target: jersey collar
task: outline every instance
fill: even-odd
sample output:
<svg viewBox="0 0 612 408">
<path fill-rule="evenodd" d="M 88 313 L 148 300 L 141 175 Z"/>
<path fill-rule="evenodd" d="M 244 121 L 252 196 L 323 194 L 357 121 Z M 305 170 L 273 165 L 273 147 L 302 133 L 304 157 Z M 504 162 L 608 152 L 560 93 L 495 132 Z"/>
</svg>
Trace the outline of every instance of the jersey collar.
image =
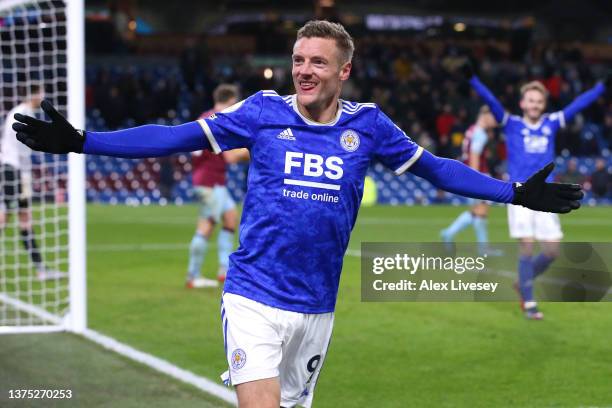
<svg viewBox="0 0 612 408">
<path fill-rule="evenodd" d="M 302 115 L 299 110 L 297 104 L 297 94 L 292 94 L 291 104 L 293 109 L 297 114 L 306 124 L 316 126 L 334 126 L 339 120 L 342 113 L 343 103 L 342 105 L 342 100 L 338 99 L 338 107 L 337 111 L 336 116 L 332 121 L 324 123 L 314 121 Z"/>
<path fill-rule="evenodd" d="M 526 127 L 530 129 L 535 130 L 539 129 L 543 122 L 545 118 L 546 115 L 545 112 L 535 124 L 531 124 L 523 117 L 521 117 L 521 120 Z"/>
</svg>

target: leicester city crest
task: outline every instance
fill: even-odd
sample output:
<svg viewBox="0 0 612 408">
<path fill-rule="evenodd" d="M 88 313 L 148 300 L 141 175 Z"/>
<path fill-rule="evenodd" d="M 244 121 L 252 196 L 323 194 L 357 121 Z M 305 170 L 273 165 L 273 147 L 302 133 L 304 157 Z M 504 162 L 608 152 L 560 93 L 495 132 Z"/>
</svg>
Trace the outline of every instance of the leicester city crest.
<svg viewBox="0 0 612 408">
<path fill-rule="evenodd" d="M 343 149 L 349 152 L 354 152 L 358 148 L 360 144 L 360 140 L 359 136 L 355 131 L 351 130 L 346 130 L 341 134 L 340 141 L 341 145 Z"/>
<path fill-rule="evenodd" d="M 246 353 L 241 349 L 237 349 L 233 351 L 231 358 L 231 365 L 233 369 L 237 370 L 243 368 L 246 363 Z"/>
</svg>

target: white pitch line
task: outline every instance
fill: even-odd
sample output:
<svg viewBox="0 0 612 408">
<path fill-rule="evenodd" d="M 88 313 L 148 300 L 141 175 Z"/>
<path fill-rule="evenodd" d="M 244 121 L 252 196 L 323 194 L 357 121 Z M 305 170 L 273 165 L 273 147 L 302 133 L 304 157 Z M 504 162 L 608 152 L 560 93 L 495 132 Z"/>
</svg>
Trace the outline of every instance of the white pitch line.
<svg viewBox="0 0 612 408">
<path fill-rule="evenodd" d="M 147 366 L 161 373 L 193 386 L 203 391 L 235 406 L 237 405 L 237 399 L 234 390 L 216 383 L 211 380 L 179 367 L 167 361 L 136 349 L 91 329 L 86 329 L 81 335 L 87 339 L 108 349 Z M 25 327 L 0 327 L 0 334 L 34 332 L 44 332 L 65 330 L 62 318 L 52 314 L 39 307 L 9 296 L 0 292 L 0 301 L 55 324 L 55 326 Z"/>
<path fill-rule="evenodd" d="M 17 298 L 11 297 L 4 293 L 0 293 L 0 302 L 7 304 L 18 310 L 25 312 L 29 314 L 34 315 L 45 321 L 49 322 L 55 325 L 61 325 L 63 320 L 59 317 L 37 306 L 23 301 Z"/>
<path fill-rule="evenodd" d="M 26 334 L 43 333 L 64 332 L 65 328 L 62 326 L 44 325 L 39 326 L 0 326 L 0 335 L 15 334 Z"/>
<path fill-rule="evenodd" d="M 203 391 L 235 406 L 237 405 L 237 398 L 235 392 L 230 388 L 218 384 L 208 379 L 198 375 L 192 372 L 181 368 L 167 361 L 136 349 L 128 345 L 122 343 L 112 338 L 90 329 L 87 329 L 83 334 L 84 337 L 98 344 L 107 349 L 122 355 L 156 370 L 183 382 L 191 385 Z"/>
</svg>

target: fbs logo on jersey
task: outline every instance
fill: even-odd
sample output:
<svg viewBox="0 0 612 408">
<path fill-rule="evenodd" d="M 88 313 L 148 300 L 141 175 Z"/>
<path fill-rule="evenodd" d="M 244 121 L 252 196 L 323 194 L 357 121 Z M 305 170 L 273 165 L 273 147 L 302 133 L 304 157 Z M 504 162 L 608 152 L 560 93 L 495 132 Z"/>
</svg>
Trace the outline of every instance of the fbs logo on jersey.
<svg viewBox="0 0 612 408">
<path fill-rule="evenodd" d="M 360 144 L 360 140 L 359 136 L 355 131 L 351 130 L 346 130 L 341 134 L 340 141 L 341 145 L 343 149 L 349 152 L 354 152 L 358 148 Z"/>
<path fill-rule="evenodd" d="M 233 369 L 237 370 L 243 368 L 246 363 L 246 354 L 243 350 L 239 348 L 234 350 L 231 357 L 231 364 Z"/>
<path fill-rule="evenodd" d="M 288 128 L 279 133 L 280 134 L 276 137 L 279 139 L 295 141 L 296 139 L 293 134 L 291 129 L 289 128 Z"/>
<path fill-rule="evenodd" d="M 326 158 L 317 154 L 287 151 L 285 155 L 285 165 L 284 174 L 292 174 L 293 168 L 302 169 L 302 175 L 310 177 L 317 177 L 324 176 L 332 180 L 338 180 L 342 178 L 343 174 L 343 168 L 342 170 L 343 161 L 340 157 L 332 156 Z"/>
</svg>

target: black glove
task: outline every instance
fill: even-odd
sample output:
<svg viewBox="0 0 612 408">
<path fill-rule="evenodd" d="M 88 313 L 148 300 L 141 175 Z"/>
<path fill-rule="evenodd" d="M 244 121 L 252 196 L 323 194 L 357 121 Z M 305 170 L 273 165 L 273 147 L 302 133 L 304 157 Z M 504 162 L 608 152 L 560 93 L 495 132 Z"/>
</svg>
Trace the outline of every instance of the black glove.
<svg viewBox="0 0 612 408">
<path fill-rule="evenodd" d="M 552 162 L 533 175 L 524 183 L 514 183 L 513 187 L 515 195 L 512 204 L 520 205 L 538 211 L 557 213 L 567 213 L 580 207 L 580 201 L 584 196 L 581 186 L 577 184 L 555 183 L 547 183 L 545 180 L 555 167 Z"/>
<path fill-rule="evenodd" d="M 82 153 L 85 139 L 85 132 L 75 129 L 52 105 L 49 101 L 45 100 L 41 104 L 43 111 L 51 118 L 51 122 L 42 121 L 35 118 L 17 113 L 14 117 L 18 122 L 13 124 L 12 128 L 17 132 L 16 136 L 19 141 L 36 151 L 60 154 L 72 152 Z"/>
</svg>

